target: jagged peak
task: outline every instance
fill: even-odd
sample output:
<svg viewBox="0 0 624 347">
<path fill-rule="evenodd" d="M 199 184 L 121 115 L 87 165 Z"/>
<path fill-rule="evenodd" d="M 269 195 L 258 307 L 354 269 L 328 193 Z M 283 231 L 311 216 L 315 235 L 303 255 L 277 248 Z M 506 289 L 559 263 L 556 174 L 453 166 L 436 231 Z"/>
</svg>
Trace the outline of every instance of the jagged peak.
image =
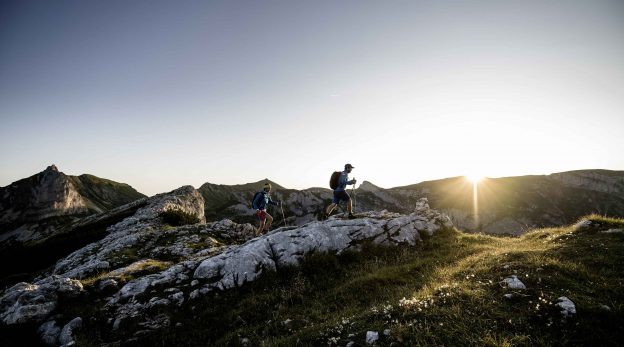
<svg viewBox="0 0 624 347">
<path fill-rule="evenodd" d="M 363 181 L 363 183 L 357 188 L 359 189 L 373 192 L 382 190 L 384 189 L 375 185 L 369 181 Z"/>
<path fill-rule="evenodd" d="M 54 164 L 52 164 L 46 168 L 44 172 L 59 172 L 59 171 L 56 165 Z"/>
</svg>

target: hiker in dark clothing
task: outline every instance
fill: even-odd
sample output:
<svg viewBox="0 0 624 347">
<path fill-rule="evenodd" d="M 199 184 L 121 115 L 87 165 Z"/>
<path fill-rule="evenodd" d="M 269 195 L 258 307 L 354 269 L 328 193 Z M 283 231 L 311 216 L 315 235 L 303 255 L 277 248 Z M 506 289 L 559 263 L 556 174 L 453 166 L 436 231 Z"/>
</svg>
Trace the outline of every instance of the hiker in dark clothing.
<svg viewBox="0 0 624 347">
<path fill-rule="evenodd" d="M 333 202 L 326 208 L 325 213 L 327 217 L 332 213 L 335 208 L 341 201 L 345 201 L 347 205 L 348 218 L 351 219 L 355 218 L 352 212 L 352 201 L 350 196 L 346 191 L 346 185 L 356 185 L 356 179 L 348 180 L 348 175 L 354 167 L 350 164 L 345 164 L 345 170 L 341 174 L 338 183 L 337 187 L 333 193 Z"/>
<path fill-rule="evenodd" d="M 272 205 L 279 206 L 281 203 L 281 201 L 277 202 L 273 201 L 270 196 L 270 192 L 272 187 L 270 183 L 266 183 L 263 188 L 263 191 L 256 193 L 252 205 L 255 210 L 256 208 L 256 217 L 260 220 L 260 224 L 258 228 L 255 233 L 257 236 L 269 230 L 273 221 L 273 217 L 268 213 L 267 214 L 266 209 L 267 205 Z"/>
</svg>

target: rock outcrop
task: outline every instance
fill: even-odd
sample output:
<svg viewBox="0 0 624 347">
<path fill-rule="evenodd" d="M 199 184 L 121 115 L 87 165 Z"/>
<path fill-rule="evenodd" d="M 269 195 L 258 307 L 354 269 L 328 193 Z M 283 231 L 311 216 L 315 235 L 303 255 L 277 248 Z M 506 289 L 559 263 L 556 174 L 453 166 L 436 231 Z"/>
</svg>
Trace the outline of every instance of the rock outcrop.
<svg viewBox="0 0 624 347">
<path fill-rule="evenodd" d="M 360 218 L 352 220 L 333 219 L 323 222 L 314 222 L 298 228 L 284 229 L 250 241 L 242 246 L 227 251 L 217 256 L 205 260 L 198 266 L 193 275 L 194 279 L 203 279 L 209 281 L 202 290 L 206 292 L 215 288 L 224 289 L 239 286 L 255 279 L 265 271 L 274 271 L 279 267 L 298 264 L 304 256 L 313 252 L 330 252 L 338 254 L 352 250 L 359 250 L 364 241 L 369 241 L 375 244 L 390 245 L 406 244 L 413 245 L 420 240 L 420 232 L 426 232 L 431 235 L 441 227 L 453 226 L 447 218 L 433 212 L 427 208 L 407 216 L 385 211 L 363 213 L 359 215 Z"/>
<path fill-rule="evenodd" d="M 0 318 L 1 322 L 8 325 L 20 323 L 33 322 L 39 322 L 45 320 L 57 307 L 59 298 L 70 298 L 78 296 L 83 289 L 83 287 L 80 281 L 58 276 L 51 276 L 35 284 L 31 284 L 22 282 L 8 289 L 0 299 Z"/>
<path fill-rule="evenodd" d="M 161 234 L 160 232 L 165 226 L 159 216 L 160 213 L 173 208 L 198 216 L 201 223 L 205 223 L 203 197 L 191 186 L 184 186 L 171 192 L 156 195 L 148 199 L 145 206 L 140 208 L 131 216 L 108 228 L 108 235 L 100 241 L 91 244 L 71 254 L 57 263 L 54 268 L 53 273 L 66 277 L 81 279 L 100 271 L 127 265 L 134 258 L 124 254 L 124 250 L 129 250 L 138 255 L 158 255 L 164 253 L 176 255 L 190 255 L 191 251 L 182 246 L 180 242 L 200 241 L 196 239 L 183 239 L 177 244 L 158 243 L 162 238 L 166 238 L 172 232 L 165 230 Z M 177 237 L 183 237 L 189 228 L 182 227 L 174 230 Z"/>
<path fill-rule="evenodd" d="M 357 219 L 350 220 L 333 217 L 325 221 L 314 221 L 300 227 L 282 227 L 260 237 L 252 238 L 255 227 L 250 224 L 238 224 L 226 219 L 206 224 L 204 216 L 204 199 L 194 187 L 184 186 L 169 193 L 152 196 L 132 215 L 108 228 L 108 234 L 104 239 L 90 244 L 59 261 L 47 276 L 43 276 L 33 283 L 20 283 L 5 291 L 0 299 L 0 316 L 2 324 L 42 323 L 39 333 L 43 341 L 68 341 L 71 331 L 79 326 L 71 316 L 64 316 L 64 309 L 58 302 L 71 303 L 71 298 L 86 292 L 101 299 L 100 309 L 108 315 L 111 329 L 122 331 L 129 321 L 142 328 L 137 336 L 170 324 L 170 319 L 156 308 L 163 306 L 184 306 L 211 292 L 236 287 L 257 279 L 268 271 L 279 271 L 280 267 L 300 264 L 306 255 L 316 252 L 339 254 L 348 251 L 359 251 L 366 242 L 388 246 L 417 244 L 424 233 L 431 235 L 442 228 L 448 228 L 453 225 L 447 217 L 429 208 L 426 199 L 419 200 L 412 213 L 406 215 L 385 211 L 360 213 Z M 172 207 L 199 216 L 200 223 L 176 227 L 165 225 L 159 213 Z"/>
</svg>

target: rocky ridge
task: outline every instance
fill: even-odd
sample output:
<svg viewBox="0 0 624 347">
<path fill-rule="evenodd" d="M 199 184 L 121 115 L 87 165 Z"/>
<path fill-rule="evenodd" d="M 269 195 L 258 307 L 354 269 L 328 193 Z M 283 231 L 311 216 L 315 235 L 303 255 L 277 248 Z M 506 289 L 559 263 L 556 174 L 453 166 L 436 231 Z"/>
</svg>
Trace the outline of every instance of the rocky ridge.
<svg viewBox="0 0 624 347">
<path fill-rule="evenodd" d="M 432 208 L 449 215 L 455 225 L 463 230 L 499 234 L 521 234 L 533 228 L 555 226 L 573 223 L 582 216 L 593 213 L 616 216 L 624 216 L 624 171 L 583 170 L 558 173 L 549 175 L 490 178 L 481 181 L 477 188 L 479 210 L 475 212 L 473 204 L 473 185 L 463 177 L 458 177 L 422 182 L 414 185 L 384 189 L 364 180 L 353 194 L 357 211 L 382 210 L 406 214 L 411 213 L 411 208 L 420 198 L 427 197 Z M 206 202 L 206 215 L 213 219 L 227 218 L 240 223 L 253 221 L 250 202 L 254 192 L 260 189 L 266 180 L 244 185 L 229 186 L 206 183 L 199 189 Z M 272 182 L 274 189 L 273 198 L 285 201 L 284 208 L 287 224 L 300 226 L 317 219 L 323 206 L 327 205 L 333 196 L 331 190 L 323 188 L 314 188 L 302 190 L 286 189 Z M 281 210 L 274 210 L 272 215 L 281 217 Z"/>
<path fill-rule="evenodd" d="M 411 214 L 399 214 L 386 211 L 361 213 L 358 219 L 348 220 L 333 217 L 326 221 L 311 222 L 299 227 L 282 227 L 260 237 L 252 238 L 254 227 L 250 224 L 238 224 L 228 220 L 206 223 L 204 215 L 204 201 L 200 193 L 192 187 L 185 186 L 171 192 L 151 197 L 132 215 L 109 227 L 105 239 L 90 244 L 60 260 L 48 274 L 40 277 L 33 283 L 20 283 L 4 291 L 0 300 L 0 317 L 2 324 L 9 325 L 28 323 L 40 324 L 40 337 L 46 341 L 60 341 L 62 332 L 66 333 L 62 341 L 70 341 L 71 331 L 81 328 L 82 320 L 66 315 L 64 308 L 77 298 L 89 298 L 108 319 L 105 323 L 110 329 L 123 335 L 127 326 L 143 327 L 139 331 L 125 332 L 127 338 L 137 338 L 172 322 L 160 308 L 186 304 L 209 293 L 243 285 L 260 277 L 263 273 L 298 264 L 307 254 L 314 252 L 328 252 L 337 254 L 347 251 L 358 251 L 365 242 L 391 246 L 400 244 L 413 245 L 420 240 L 422 232 L 430 235 L 440 229 L 453 226 L 447 217 L 429 208 L 426 199 L 419 200 Z M 170 208 L 177 208 L 199 216 L 201 223 L 172 228 L 162 222 L 159 213 Z"/>
</svg>

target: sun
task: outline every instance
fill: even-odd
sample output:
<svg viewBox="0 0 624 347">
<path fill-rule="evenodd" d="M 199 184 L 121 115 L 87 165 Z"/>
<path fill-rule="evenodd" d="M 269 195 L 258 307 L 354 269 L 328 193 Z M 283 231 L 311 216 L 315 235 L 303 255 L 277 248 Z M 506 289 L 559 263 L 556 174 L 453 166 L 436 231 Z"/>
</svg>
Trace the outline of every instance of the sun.
<svg viewBox="0 0 624 347">
<path fill-rule="evenodd" d="M 474 174 L 471 174 L 464 176 L 466 179 L 474 184 L 476 184 L 483 180 L 484 178 L 484 176 L 482 175 Z"/>
</svg>

